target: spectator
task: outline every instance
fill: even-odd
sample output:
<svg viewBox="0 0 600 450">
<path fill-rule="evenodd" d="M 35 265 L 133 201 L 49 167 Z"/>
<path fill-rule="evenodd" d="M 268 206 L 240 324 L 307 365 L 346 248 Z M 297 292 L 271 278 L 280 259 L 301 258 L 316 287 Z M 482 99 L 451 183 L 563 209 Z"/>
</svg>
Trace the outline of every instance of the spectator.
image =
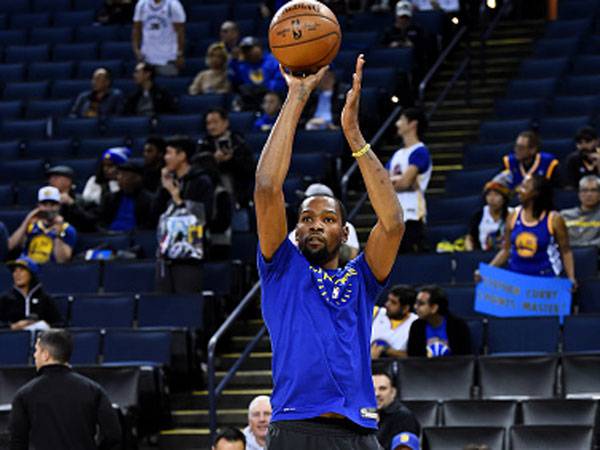
<svg viewBox="0 0 600 450">
<path fill-rule="evenodd" d="M 420 450 L 420 443 L 419 438 L 415 433 L 404 432 L 397 435 L 393 438 L 391 446 L 391 450 Z"/>
<path fill-rule="evenodd" d="M 412 0 L 413 7 L 414 5 L 418 11 L 430 11 L 432 10 L 448 12 L 458 12 L 460 9 L 460 4 L 459 0 Z"/>
<path fill-rule="evenodd" d="M 217 432 L 212 449 L 213 450 L 246 450 L 246 441 L 245 437 L 243 433 L 237 429 L 232 427 L 225 427 Z"/>
<path fill-rule="evenodd" d="M 50 262 L 65 263 L 71 259 L 76 241 L 76 229 L 66 221 L 60 214 L 60 195 L 59 190 L 51 186 L 44 186 L 38 192 L 38 206 L 29 213 L 15 232 L 9 238 L 9 250 L 12 251 L 19 248 L 23 248 L 23 253 L 37 263 L 42 264 Z"/>
<path fill-rule="evenodd" d="M 143 180 L 144 166 L 134 162 L 128 162 L 119 166 L 117 170 L 117 179 L 120 190 L 114 193 L 108 192 L 103 196 L 98 215 L 99 228 L 111 231 L 132 231 L 136 229 L 152 229 L 156 227 L 157 218 L 154 214 L 153 206 L 154 196 L 143 187 Z"/>
<path fill-rule="evenodd" d="M 175 111 L 174 102 L 173 98 L 169 92 L 159 86 L 155 82 L 155 71 L 154 67 L 145 62 L 141 62 L 136 65 L 133 78 L 137 86 L 137 90 L 127 98 L 124 108 L 124 114 L 129 115 L 151 116 L 171 113 Z"/>
<path fill-rule="evenodd" d="M 99 205 L 102 197 L 106 192 L 117 192 L 119 188 L 117 180 L 117 167 L 122 164 L 128 161 L 131 153 L 130 149 L 126 147 L 113 147 L 104 152 L 99 162 L 96 174 L 90 177 L 86 183 L 82 195 L 84 201 L 95 205 Z"/>
<path fill-rule="evenodd" d="M 409 286 L 403 285 L 396 285 L 389 290 L 385 304 L 385 307 L 375 307 L 372 329 L 371 340 L 371 353 L 372 359 L 377 359 L 381 357 L 389 357 L 398 358 L 407 356 L 406 350 L 410 328 L 412 323 L 418 319 L 417 315 L 411 312 L 411 308 L 414 304 L 416 299 L 416 291 Z"/>
<path fill-rule="evenodd" d="M 540 152 L 540 142 L 537 134 L 531 131 L 523 131 L 518 136 L 514 148 L 514 153 L 503 157 L 503 172 L 506 176 L 506 181 L 510 189 L 516 189 L 522 182 L 526 175 L 538 174 L 552 181 L 553 185 L 558 186 L 560 182 L 558 168 L 559 162 L 553 155 L 544 152 Z"/>
<path fill-rule="evenodd" d="M 4 261 L 7 258 L 8 254 L 8 247 L 9 235 L 8 230 L 3 222 L 0 222 L 0 261 Z"/>
<path fill-rule="evenodd" d="M 335 72 L 328 70 L 321 80 L 318 87 L 310 97 L 303 113 L 304 118 L 307 119 L 305 129 L 310 130 L 335 129 L 339 128 L 341 112 L 344 104 L 345 98 L 344 92 L 340 90 L 339 85 L 336 80 Z"/>
<path fill-rule="evenodd" d="M 393 437 L 402 432 L 410 432 L 418 435 L 420 432 L 420 425 L 412 412 L 405 406 L 400 401 L 397 397 L 397 391 L 393 384 L 391 376 L 386 372 L 376 372 L 372 377 L 377 404 L 377 411 L 379 418 L 377 438 L 382 447 L 386 449 L 390 448 Z"/>
<path fill-rule="evenodd" d="M 14 397 L 10 420 L 10 448 L 14 450 L 25 450 L 31 448 L 39 450 L 76 449 L 80 450 L 105 449 L 117 449 L 121 442 L 121 429 L 118 416 L 105 392 L 97 383 L 73 372 L 68 363 L 74 348 L 72 338 L 66 330 L 55 329 L 42 332 L 38 337 L 35 347 L 34 359 L 38 376 L 21 388 Z"/>
<path fill-rule="evenodd" d="M 112 81 L 112 76 L 109 70 L 101 67 L 94 71 L 91 83 L 93 89 L 80 93 L 76 99 L 70 113 L 71 117 L 104 117 L 121 113 L 123 97 L 122 92 L 118 89 L 111 87 Z"/>
<path fill-rule="evenodd" d="M 251 402 L 248 408 L 248 426 L 243 430 L 246 440 L 246 446 L 247 450 L 264 450 L 266 446 L 266 441 L 272 410 L 269 396 L 262 395 L 254 398 Z"/>
<path fill-rule="evenodd" d="M 127 24 L 131 23 L 134 11 L 136 0 L 104 0 L 104 4 L 98 15 L 98 22 L 104 25 L 109 24 L 127 25 Z"/>
<path fill-rule="evenodd" d="M 570 154 L 566 160 L 566 167 L 564 183 L 567 187 L 576 188 L 579 186 L 579 180 L 586 175 L 591 175 L 600 176 L 600 161 L 599 142 L 597 133 L 595 129 L 591 127 L 584 127 L 577 132 L 575 139 L 577 150 Z"/>
<path fill-rule="evenodd" d="M 12 270 L 13 288 L 0 297 L 0 324 L 14 330 L 21 330 L 31 326 L 37 322 L 44 321 L 47 328 L 50 324 L 57 324 L 61 322 L 62 318 L 53 300 L 44 290 L 38 279 L 39 267 L 33 260 L 27 257 L 22 257 L 6 265 Z"/>
<path fill-rule="evenodd" d="M 223 45 L 219 43 L 215 43 L 208 47 L 206 54 L 206 64 L 208 68 L 198 73 L 189 87 L 188 91 L 190 95 L 213 94 L 225 94 L 231 92 L 231 86 L 228 78 L 227 71 L 228 54 Z"/>
<path fill-rule="evenodd" d="M 144 188 L 148 191 L 153 193 L 156 192 L 161 185 L 161 172 L 164 165 L 164 159 L 166 148 L 166 143 L 163 138 L 155 136 L 150 136 L 146 141 L 143 148 L 144 167 L 143 182 Z"/>
<path fill-rule="evenodd" d="M 407 348 L 408 356 L 419 356 L 436 357 L 456 355 L 466 355 L 471 353 L 470 335 L 469 328 L 463 320 L 452 315 L 448 308 L 448 299 L 445 292 L 438 286 L 431 285 L 420 287 L 415 304 L 415 310 L 419 318 L 411 326 Z"/>
<path fill-rule="evenodd" d="M 133 20 L 132 42 L 133 50 L 138 62 L 143 62 L 155 66 L 157 75 L 170 76 L 176 76 L 184 66 L 185 34 L 185 27 L 186 15 L 184 9 L 179 0 L 139 0 L 136 5 Z"/>
<path fill-rule="evenodd" d="M 202 291 L 202 261 L 205 257 L 204 240 L 204 229 L 207 217 L 211 217 L 214 187 L 209 176 L 201 170 L 192 167 L 191 162 L 195 149 L 193 141 L 186 137 L 179 136 L 168 140 L 165 155 L 165 166 L 162 171 L 162 189 L 159 190 L 155 208 L 162 213 L 159 220 L 158 230 L 159 244 L 159 258 L 157 262 L 156 285 L 158 291 L 165 293 L 197 293 Z"/>
<path fill-rule="evenodd" d="M 239 58 L 230 60 L 229 65 L 229 77 L 234 91 L 238 94 L 242 109 L 255 111 L 259 109 L 262 98 L 267 91 L 281 92 L 285 91 L 285 82 L 280 72 L 278 61 L 274 58 L 272 54 L 264 54 L 260 41 L 256 37 L 246 36 L 240 43 L 240 47 L 241 53 Z"/>
<path fill-rule="evenodd" d="M 277 93 L 272 91 L 269 91 L 264 95 L 261 107 L 263 112 L 256 120 L 253 126 L 256 131 L 268 132 L 274 124 L 279 114 L 282 104 L 281 99 Z"/>
<path fill-rule="evenodd" d="M 254 158 L 242 135 L 236 132 L 231 131 L 228 113 L 220 108 L 210 110 L 206 113 L 205 120 L 206 135 L 199 143 L 198 152 L 209 152 L 214 154 L 222 180 L 224 186 L 234 197 L 240 206 L 246 207 L 250 201 L 255 165 Z"/>
<path fill-rule="evenodd" d="M 508 218 L 503 247 L 489 264 L 500 268 L 508 261 L 508 270 L 528 275 L 547 277 L 559 276 L 564 268 L 568 278 L 576 285 L 573 255 L 570 247 L 568 232 L 563 218 L 554 210 L 552 186 L 546 176 L 536 175 L 527 175 L 517 190 L 520 204 Z"/>
<path fill-rule="evenodd" d="M 221 24 L 219 35 L 220 33 L 220 44 L 224 47 L 227 53 L 230 58 L 239 58 L 239 49 L 240 33 L 239 28 L 236 22 L 232 21 L 226 21 Z"/>
<path fill-rule="evenodd" d="M 579 194 L 580 206 L 563 210 L 560 213 L 566 224 L 571 246 L 595 246 L 600 248 L 600 177 L 593 175 L 587 175 L 579 180 Z"/>
<path fill-rule="evenodd" d="M 497 181 L 490 181 L 484 185 L 484 195 L 485 205 L 471 217 L 468 234 L 465 241 L 465 248 L 467 251 L 480 250 L 487 251 L 499 249 L 502 243 L 508 214 L 513 211 L 508 205 L 510 192 L 508 187 Z"/>
<path fill-rule="evenodd" d="M 426 207 L 425 194 L 432 172 L 432 161 L 428 150 L 421 140 L 427 124 L 426 116 L 422 110 L 413 108 L 406 108 L 402 113 L 396 125 L 399 134 L 402 138 L 404 147 L 395 152 L 388 164 L 390 176 L 400 202 L 404 210 L 405 232 L 400 249 L 400 253 L 417 252 L 423 251 L 425 247 L 425 231 Z"/>
<path fill-rule="evenodd" d="M 425 69 L 427 58 L 427 37 L 423 29 L 412 20 L 413 12 L 413 7 L 410 2 L 406 0 L 402 0 L 396 4 L 395 15 L 395 20 L 393 26 L 385 30 L 383 40 L 383 45 L 392 48 L 413 48 L 413 57 L 416 65 L 421 73 Z"/>
</svg>

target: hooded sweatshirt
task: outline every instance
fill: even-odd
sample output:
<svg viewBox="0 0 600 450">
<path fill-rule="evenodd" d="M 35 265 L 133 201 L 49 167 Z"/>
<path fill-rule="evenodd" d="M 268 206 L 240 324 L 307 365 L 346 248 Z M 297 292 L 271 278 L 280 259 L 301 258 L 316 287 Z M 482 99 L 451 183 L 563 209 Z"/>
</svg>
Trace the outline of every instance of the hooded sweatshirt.
<svg viewBox="0 0 600 450">
<path fill-rule="evenodd" d="M 0 327 L 7 327 L 11 324 L 25 319 L 38 320 L 43 320 L 50 324 L 60 323 L 63 319 L 54 302 L 50 296 L 45 293 L 40 283 L 33 281 L 32 286 L 28 294 L 23 293 L 19 288 L 15 287 L 0 297 Z"/>
</svg>

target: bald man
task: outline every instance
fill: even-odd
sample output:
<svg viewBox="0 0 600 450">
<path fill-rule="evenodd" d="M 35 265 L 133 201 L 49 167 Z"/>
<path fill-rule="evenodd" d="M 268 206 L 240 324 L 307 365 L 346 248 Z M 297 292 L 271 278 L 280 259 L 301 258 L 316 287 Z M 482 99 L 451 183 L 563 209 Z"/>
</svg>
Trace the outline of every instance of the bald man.
<svg viewBox="0 0 600 450">
<path fill-rule="evenodd" d="M 103 117 L 120 114 L 123 106 L 123 97 L 122 92 L 118 89 L 112 88 L 112 76 L 109 70 L 103 67 L 99 67 L 94 72 L 91 81 L 91 90 L 80 93 L 75 101 L 70 113 L 70 117 Z"/>
<path fill-rule="evenodd" d="M 270 401 L 270 397 L 262 395 L 254 398 L 250 403 L 248 409 L 248 425 L 243 431 L 246 438 L 246 450 L 264 450 L 266 445 L 266 439 L 272 412 Z"/>
</svg>

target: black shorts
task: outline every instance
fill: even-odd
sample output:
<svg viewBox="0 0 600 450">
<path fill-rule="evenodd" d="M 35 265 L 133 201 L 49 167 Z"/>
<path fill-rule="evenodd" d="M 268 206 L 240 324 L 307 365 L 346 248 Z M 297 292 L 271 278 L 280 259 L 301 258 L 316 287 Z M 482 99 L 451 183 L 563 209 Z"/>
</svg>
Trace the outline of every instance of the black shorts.
<svg viewBox="0 0 600 450">
<path fill-rule="evenodd" d="M 302 420 L 272 422 L 269 427 L 266 450 L 383 450 L 376 438 L 376 430 L 361 427 L 346 419 L 336 419 L 317 418 Z"/>
</svg>

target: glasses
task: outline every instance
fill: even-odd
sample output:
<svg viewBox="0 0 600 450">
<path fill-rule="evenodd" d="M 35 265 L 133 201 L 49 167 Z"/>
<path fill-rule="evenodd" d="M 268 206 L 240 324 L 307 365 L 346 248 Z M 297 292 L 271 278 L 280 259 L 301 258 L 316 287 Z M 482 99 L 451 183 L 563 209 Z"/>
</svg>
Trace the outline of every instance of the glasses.
<svg viewBox="0 0 600 450">
<path fill-rule="evenodd" d="M 424 306 L 428 304 L 428 302 L 426 301 L 421 300 L 417 300 L 415 303 L 416 306 Z"/>
<path fill-rule="evenodd" d="M 579 193 L 589 193 L 600 192 L 600 189 L 598 188 L 581 188 L 580 190 L 579 188 Z"/>
</svg>

